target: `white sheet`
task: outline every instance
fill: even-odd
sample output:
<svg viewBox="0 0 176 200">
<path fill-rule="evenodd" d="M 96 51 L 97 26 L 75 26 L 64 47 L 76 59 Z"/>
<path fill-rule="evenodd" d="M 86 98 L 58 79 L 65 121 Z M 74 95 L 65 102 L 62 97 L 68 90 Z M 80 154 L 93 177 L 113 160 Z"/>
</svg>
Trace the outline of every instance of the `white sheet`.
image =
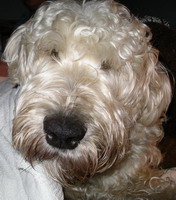
<svg viewBox="0 0 176 200">
<path fill-rule="evenodd" d="M 17 96 L 18 92 L 8 80 L 4 82 L 0 83 L 0 200 L 59 200 L 63 200 L 63 194 L 61 186 L 57 185 L 57 190 L 51 180 L 45 174 L 42 166 L 38 165 L 34 169 L 13 149 L 12 144 L 11 133 L 13 114 L 15 103 Z"/>
</svg>

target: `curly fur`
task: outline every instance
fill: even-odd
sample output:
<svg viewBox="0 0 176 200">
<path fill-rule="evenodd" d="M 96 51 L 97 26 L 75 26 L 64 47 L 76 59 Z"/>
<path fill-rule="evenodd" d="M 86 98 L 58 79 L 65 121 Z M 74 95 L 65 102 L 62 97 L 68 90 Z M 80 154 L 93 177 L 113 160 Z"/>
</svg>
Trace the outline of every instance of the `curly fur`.
<svg viewBox="0 0 176 200">
<path fill-rule="evenodd" d="M 148 27 L 136 18 L 130 15 L 129 11 L 122 5 L 109 0 L 105 1 L 92 1 L 81 4 L 67 0 L 46 3 L 40 7 L 33 18 L 17 29 L 10 38 L 4 53 L 5 59 L 9 66 L 10 77 L 14 84 L 20 85 L 20 93 L 16 108 L 13 129 L 13 145 L 35 168 L 35 163 L 41 162 L 54 181 L 61 183 L 65 189 L 66 198 L 71 199 L 100 200 L 165 199 L 170 200 L 176 197 L 176 184 L 171 180 L 162 178 L 163 171 L 157 169 L 162 157 L 157 145 L 163 136 L 162 122 L 165 118 L 165 114 L 171 99 L 171 87 L 167 73 L 163 66 L 158 62 L 158 52 L 150 45 L 151 35 Z M 61 113 L 67 116 L 77 116 L 83 121 L 87 129 L 86 134 L 74 150 L 64 150 L 52 147 L 46 142 L 46 134 L 43 128 L 43 122 L 46 116 L 57 114 Z"/>
<path fill-rule="evenodd" d="M 163 168 L 171 168 L 176 166 L 175 154 L 176 152 L 176 136 L 175 132 L 176 128 L 176 88 L 175 88 L 176 70 L 176 30 L 171 28 L 160 22 L 151 21 L 147 22 L 148 21 L 144 22 L 150 27 L 152 34 L 152 38 L 151 42 L 153 46 L 159 50 L 159 59 L 163 64 L 166 68 L 169 74 L 171 82 L 172 88 L 172 100 L 169 106 L 167 113 L 167 117 L 168 119 L 166 123 L 164 123 L 164 129 L 165 135 L 161 142 L 159 146 L 161 150 L 164 154 L 164 158 L 161 164 Z"/>
</svg>

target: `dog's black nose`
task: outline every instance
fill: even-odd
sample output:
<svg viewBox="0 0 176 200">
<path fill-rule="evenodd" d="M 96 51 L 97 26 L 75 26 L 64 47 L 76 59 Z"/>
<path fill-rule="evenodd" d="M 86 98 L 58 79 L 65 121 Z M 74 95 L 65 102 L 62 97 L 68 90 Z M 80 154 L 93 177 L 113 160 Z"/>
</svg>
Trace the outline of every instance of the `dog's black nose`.
<svg viewBox="0 0 176 200">
<path fill-rule="evenodd" d="M 62 114 L 58 114 L 54 115 L 46 116 L 44 120 L 44 131 L 46 134 L 46 139 L 48 144 L 54 147 L 56 147 L 60 149 L 73 149 L 77 147 L 79 143 L 83 138 L 85 136 L 86 132 L 87 131 L 83 121 L 79 118 L 76 116 L 65 116 Z"/>
</svg>

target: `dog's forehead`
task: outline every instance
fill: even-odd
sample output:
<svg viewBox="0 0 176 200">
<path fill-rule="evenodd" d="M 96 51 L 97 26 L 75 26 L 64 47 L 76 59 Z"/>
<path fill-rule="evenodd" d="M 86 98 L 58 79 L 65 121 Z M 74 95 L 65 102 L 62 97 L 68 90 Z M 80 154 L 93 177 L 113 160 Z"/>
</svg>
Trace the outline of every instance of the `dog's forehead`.
<svg viewBox="0 0 176 200">
<path fill-rule="evenodd" d="M 50 4 L 46 10 L 39 10 L 34 17 L 34 24 L 33 26 L 37 32 L 37 30 L 41 29 L 41 36 L 50 33 L 56 33 L 60 35 L 62 39 L 64 39 L 69 43 L 77 42 L 81 43 L 85 42 L 90 45 L 91 43 L 94 44 L 99 43 L 103 40 L 106 41 L 106 46 L 109 40 L 113 40 L 114 36 L 123 28 L 122 24 L 125 24 L 126 28 L 128 24 L 129 17 L 127 12 L 118 4 L 114 6 L 116 9 L 115 13 L 113 7 L 109 1 L 99 1 L 95 2 L 87 3 L 83 6 L 79 5 L 76 3 L 70 1 L 62 4 L 57 1 Z M 39 22 L 40 23 L 36 22 L 39 18 Z"/>
<path fill-rule="evenodd" d="M 75 63 L 81 62 L 87 66 L 100 67 L 111 69 L 115 66 L 119 69 L 120 67 L 125 65 L 126 62 L 134 59 L 140 57 L 141 54 L 144 55 L 148 48 L 148 42 L 150 38 L 145 38 L 147 27 L 134 17 L 130 19 L 130 15 L 126 8 L 119 4 L 118 3 L 112 6 L 109 0 L 105 1 L 93 1 L 89 4 L 87 3 L 83 6 L 80 5 L 68 0 L 60 0 L 51 2 L 46 6 L 41 7 L 30 20 L 20 27 L 14 34 L 9 44 L 13 43 L 14 47 L 12 52 L 12 45 L 9 45 L 10 55 L 13 59 L 22 58 L 24 59 L 19 59 L 18 68 L 23 69 L 24 66 L 29 69 L 33 69 L 33 63 L 43 63 L 56 61 L 56 64 L 71 63 L 67 66 L 72 66 L 71 62 Z M 40 65 L 35 72 L 37 74 L 41 69 Z M 14 49 L 18 45 L 19 49 Z"/>
<path fill-rule="evenodd" d="M 36 52 L 39 48 L 39 54 L 42 52 L 57 52 L 61 55 L 77 58 L 85 54 L 96 57 L 107 57 L 111 59 L 113 55 L 119 51 L 120 56 L 122 49 L 126 49 L 128 39 L 129 49 L 130 50 L 132 43 L 143 43 L 139 40 L 145 35 L 145 31 L 139 31 L 140 24 L 136 20 L 134 24 L 132 21 L 136 19 L 131 19 L 128 11 L 124 7 L 117 3 L 112 3 L 112 1 L 89 1 L 83 5 L 78 4 L 73 1 L 65 1 L 62 0 L 58 1 L 54 1 L 45 6 L 41 7 L 34 16 L 25 26 L 26 28 L 22 38 L 24 38 L 24 44 L 35 45 Z M 30 45 L 25 46 L 29 49 L 27 53 L 31 52 Z"/>
</svg>

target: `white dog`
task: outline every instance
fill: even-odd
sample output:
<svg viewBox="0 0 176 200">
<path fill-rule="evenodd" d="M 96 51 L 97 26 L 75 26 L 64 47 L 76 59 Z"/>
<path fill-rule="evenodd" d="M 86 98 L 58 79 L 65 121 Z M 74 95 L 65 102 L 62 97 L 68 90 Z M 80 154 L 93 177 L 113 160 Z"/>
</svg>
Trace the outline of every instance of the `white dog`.
<svg viewBox="0 0 176 200">
<path fill-rule="evenodd" d="M 157 169 L 162 157 L 157 145 L 163 136 L 162 123 L 165 118 L 165 114 L 171 99 L 171 88 L 167 72 L 158 62 L 158 53 L 150 44 L 151 34 L 149 28 L 136 18 L 130 15 L 129 11 L 123 6 L 110 0 L 84 2 L 80 4 L 70 0 L 60 0 L 44 4 L 28 22 L 18 28 L 11 37 L 4 52 L 4 57 L 9 66 L 9 72 L 12 82 L 20 88 L 13 125 L 13 145 L 35 169 L 35 163 L 41 163 L 48 174 L 65 188 L 65 199 L 80 200 L 135 200 L 139 199 L 162 200 L 176 200 L 176 183 L 168 178 L 162 178 L 164 171 Z"/>
</svg>

